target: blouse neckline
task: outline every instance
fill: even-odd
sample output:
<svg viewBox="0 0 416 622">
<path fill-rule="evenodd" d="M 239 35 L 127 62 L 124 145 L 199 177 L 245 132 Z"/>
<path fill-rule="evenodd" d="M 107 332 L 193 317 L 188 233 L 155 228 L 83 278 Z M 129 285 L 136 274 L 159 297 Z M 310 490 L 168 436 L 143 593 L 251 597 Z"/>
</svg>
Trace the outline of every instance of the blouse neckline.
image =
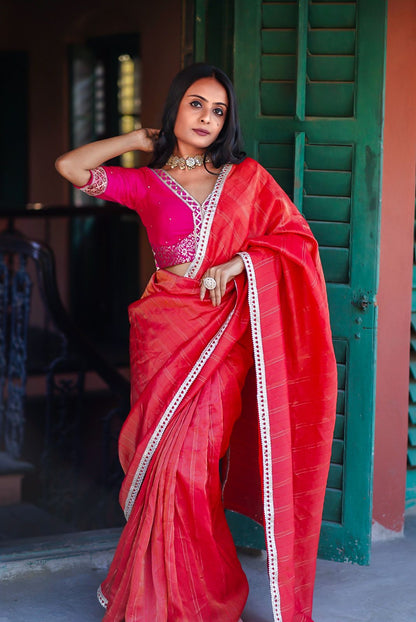
<svg viewBox="0 0 416 622">
<path fill-rule="evenodd" d="M 204 210 L 204 208 L 219 185 L 224 169 L 227 165 L 225 165 L 218 173 L 216 181 L 212 190 L 207 196 L 201 204 L 194 196 L 190 194 L 188 190 L 181 185 L 176 179 L 171 176 L 169 172 L 164 169 L 151 169 L 170 189 L 188 204 L 192 202 L 197 205 L 199 209 Z"/>
</svg>

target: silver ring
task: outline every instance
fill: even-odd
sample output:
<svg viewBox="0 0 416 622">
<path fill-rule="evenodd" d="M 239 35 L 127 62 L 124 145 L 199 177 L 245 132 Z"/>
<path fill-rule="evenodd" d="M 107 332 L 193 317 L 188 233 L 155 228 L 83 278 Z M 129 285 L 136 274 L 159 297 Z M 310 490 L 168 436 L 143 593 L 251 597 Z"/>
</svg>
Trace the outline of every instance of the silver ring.
<svg viewBox="0 0 416 622">
<path fill-rule="evenodd" d="M 207 290 L 212 290 L 216 288 L 217 284 L 216 280 L 212 277 L 206 277 L 203 279 L 203 283 Z"/>
</svg>

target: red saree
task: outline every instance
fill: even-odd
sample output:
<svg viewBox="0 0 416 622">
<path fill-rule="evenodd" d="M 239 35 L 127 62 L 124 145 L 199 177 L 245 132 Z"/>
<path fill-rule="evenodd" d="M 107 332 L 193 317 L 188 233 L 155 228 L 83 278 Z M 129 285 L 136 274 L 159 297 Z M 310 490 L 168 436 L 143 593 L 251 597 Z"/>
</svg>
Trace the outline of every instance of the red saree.
<svg viewBox="0 0 416 622">
<path fill-rule="evenodd" d="M 119 498 L 128 519 L 107 577 L 99 590 L 100 602 L 108 608 L 104 620 L 115 622 L 237 622 L 244 608 L 248 589 L 224 515 L 218 462 L 228 449 L 235 421 L 241 414 L 241 393 L 254 358 L 256 383 L 247 383 L 243 412 L 231 443 L 231 463 L 225 491 L 225 505 L 264 522 L 274 622 L 311 622 L 313 586 L 322 509 L 330 456 L 336 397 L 336 374 L 323 277 L 316 243 L 306 222 L 269 174 L 249 157 L 241 165 L 225 167 L 214 189 L 214 196 L 205 213 L 196 256 L 185 278 L 160 269 L 153 275 L 142 298 L 130 306 L 132 408 L 120 435 L 119 450 L 125 477 Z M 199 301 L 199 280 L 209 266 L 224 263 L 240 252 L 247 270 L 230 284 L 220 306 L 214 308 L 208 299 Z M 254 387 L 256 400 L 250 398 Z"/>
</svg>

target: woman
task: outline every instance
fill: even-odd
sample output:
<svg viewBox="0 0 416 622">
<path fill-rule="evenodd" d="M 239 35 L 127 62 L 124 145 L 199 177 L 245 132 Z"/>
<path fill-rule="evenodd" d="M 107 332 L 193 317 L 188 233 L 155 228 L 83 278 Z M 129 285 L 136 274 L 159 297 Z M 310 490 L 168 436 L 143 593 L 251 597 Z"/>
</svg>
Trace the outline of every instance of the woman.
<svg viewBox="0 0 416 622">
<path fill-rule="evenodd" d="M 99 590 L 100 602 L 107 607 L 105 621 L 238 622 L 249 590 L 225 520 L 223 503 L 264 522 L 274 621 L 311 622 L 312 597 L 317 548 L 335 412 L 336 378 L 324 283 L 316 242 L 303 218 L 279 186 L 259 164 L 242 153 L 235 98 L 231 82 L 221 70 L 199 63 L 177 74 L 167 97 L 161 131 L 144 130 L 86 145 L 58 158 L 56 167 L 63 176 L 89 194 L 120 203 L 137 210 L 147 230 L 157 267 L 141 299 L 130 306 L 132 408 L 120 434 L 119 453 L 125 476 L 120 495 L 127 522 L 108 575 Z M 133 149 L 154 153 L 149 167 L 130 169 L 101 166 L 105 161 Z M 237 442 L 233 440 L 225 490 L 221 489 L 219 462 L 226 455 L 235 421 L 241 416 Z M 258 487 L 250 492 L 253 475 L 243 470 L 258 471 Z M 254 363 L 255 384 L 248 372 Z M 244 496 L 238 490 L 244 482 Z"/>
</svg>

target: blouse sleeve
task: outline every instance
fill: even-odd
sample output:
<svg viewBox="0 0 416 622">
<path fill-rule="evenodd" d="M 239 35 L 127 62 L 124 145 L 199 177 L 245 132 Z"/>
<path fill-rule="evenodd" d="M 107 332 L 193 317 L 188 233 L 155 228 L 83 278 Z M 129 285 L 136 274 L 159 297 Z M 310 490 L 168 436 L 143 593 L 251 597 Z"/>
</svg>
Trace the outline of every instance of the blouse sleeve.
<svg viewBox="0 0 416 622">
<path fill-rule="evenodd" d="M 134 210 L 139 211 L 139 204 L 143 199 L 146 193 L 146 188 L 144 175 L 141 169 L 133 168 L 126 168 L 114 166 L 101 166 L 91 170 L 91 176 L 87 184 L 79 189 L 89 195 L 97 197 L 106 200 L 119 203 Z"/>
</svg>

